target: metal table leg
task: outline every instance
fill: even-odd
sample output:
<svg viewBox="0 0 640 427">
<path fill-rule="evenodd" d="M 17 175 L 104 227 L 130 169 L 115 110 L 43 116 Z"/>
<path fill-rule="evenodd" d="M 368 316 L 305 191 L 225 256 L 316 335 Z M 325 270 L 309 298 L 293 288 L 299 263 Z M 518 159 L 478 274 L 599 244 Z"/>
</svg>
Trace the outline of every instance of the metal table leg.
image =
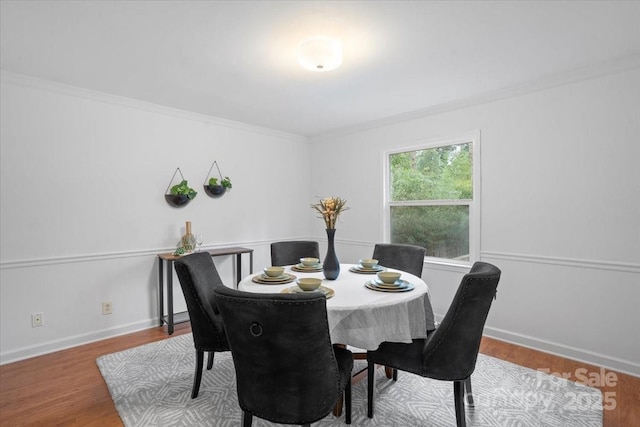
<svg viewBox="0 0 640 427">
<path fill-rule="evenodd" d="M 164 262 L 162 258 L 158 258 L 159 265 L 158 278 L 159 276 L 158 283 L 159 285 L 158 290 L 159 304 L 158 308 L 159 318 L 159 326 L 163 326 L 164 308 L 164 279 L 163 264 Z"/>
<path fill-rule="evenodd" d="M 167 322 L 169 335 L 173 334 L 174 330 L 173 295 L 173 280 L 172 267 L 173 261 L 167 259 L 167 267 L 166 271 L 167 275 L 167 297 L 168 311 L 167 316 L 168 320 Z"/>
</svg>

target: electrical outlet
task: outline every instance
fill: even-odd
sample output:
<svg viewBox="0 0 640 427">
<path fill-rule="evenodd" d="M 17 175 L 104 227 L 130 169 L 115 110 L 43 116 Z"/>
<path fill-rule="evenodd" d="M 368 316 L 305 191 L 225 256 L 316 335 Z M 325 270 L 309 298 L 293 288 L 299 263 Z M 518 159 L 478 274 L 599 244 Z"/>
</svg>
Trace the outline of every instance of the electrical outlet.
<svg viewBox="0 0 640 427">
<path fill-rule="evenodd" d="M 102 302 L 102 315 L 107 315 L 112 314 L 112 303 L 110 302 Z"/>
<path fill-rule="evenodd" d="M 41 313 L 34 313 L 31 315 L 32 321 L 32 327 L 38 327 L 43 326 L 43 314 Z"/>
</svg>

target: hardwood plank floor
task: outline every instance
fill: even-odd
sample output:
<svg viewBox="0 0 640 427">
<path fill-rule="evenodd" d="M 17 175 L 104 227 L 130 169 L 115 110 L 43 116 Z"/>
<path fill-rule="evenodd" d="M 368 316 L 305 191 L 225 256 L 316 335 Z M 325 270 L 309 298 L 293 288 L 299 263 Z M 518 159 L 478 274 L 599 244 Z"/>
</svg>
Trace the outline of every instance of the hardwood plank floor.
<svg viewBox="0 0 640 427">
<path fill-rule="evenodd" d="M 499 358 L 529 368 L 556 374 L 577 382 L 599 388 L 603 394 L 604 422 L 604 427 L 640 427 L 640 378 L 608 370 L 592 365 L 563 358 L 539 351 L 484 337 L 479 350 L 484 354 Z"/>
<path fill-rule="evenodd" d="M 6 365 L 0 366 L 0 426 L 123 426 L 103 379 L 95 363 L 96 357 L 167 338 L 166 329 L 158 327 L 65 350 Z M 550 372 L 564 373 L 572 379 L 583 382 L 590 378 L 592 382 L 607 375 L 610 384 L 599 384 L 603 393 L 604 421 L 604 427 L 640 427 L 640 378 L 609 371 L 601 371 L 598 367 L 581 363 L 485 337 L 480 348 L 482 353 L 534 369 L 544 369 Z M 189 323 L 177 325 L 174 336 L 190 332 Z"/>
</svg>

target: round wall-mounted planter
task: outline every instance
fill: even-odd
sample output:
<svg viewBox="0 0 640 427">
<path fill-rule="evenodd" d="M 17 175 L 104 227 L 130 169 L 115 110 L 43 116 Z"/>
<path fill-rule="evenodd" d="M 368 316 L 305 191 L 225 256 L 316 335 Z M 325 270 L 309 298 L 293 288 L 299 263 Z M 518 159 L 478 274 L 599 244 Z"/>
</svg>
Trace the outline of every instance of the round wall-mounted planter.
<svg viewBox="0 0 640 427">
<path fill-rule="evenodd" d="M 204 185 L 205 192 L 210 196 L 213 197 L 219 197 L 223 195 L 226 191 L 226 187 L 225 187 L 221 185 L 207 185 Z"/>
<path fill-rule="evenodd" d="M 183 207 L 187 205 L 191 200 L 187 195 L 181 194 L 177 195 L 165 194 L 165 199 L 169 205 L 170 205 L 174 207 Z"/>
</svg>

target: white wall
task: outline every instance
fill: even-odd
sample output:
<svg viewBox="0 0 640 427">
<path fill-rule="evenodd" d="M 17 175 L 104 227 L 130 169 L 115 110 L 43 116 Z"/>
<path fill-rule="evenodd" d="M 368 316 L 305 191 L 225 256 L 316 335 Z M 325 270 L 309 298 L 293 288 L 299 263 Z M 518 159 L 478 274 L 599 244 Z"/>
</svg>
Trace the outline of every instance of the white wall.
<svg viewBox="0 0 640 427">
<path fill-rule="evenodd" d="M 382 240 L 382 154 L 385 150 L 418 144 L 422 140 L 454 137 L 474 131 L 481 133 L 482 164 L 481 259 L 498 265 L 503 271 L 499 291 L 485 330 L 488 335 L 640 375 L 640 309 L 640 170 L 638 163 L 640 156 L 640 70 L 625 72 L 395 123 L 316 139 L 312 149 L 314 194 L 335 194 L 347 199 L 352 209 L 344 214 L 337 233 L 343 258 L 354 260 L 370 253 L 374 243 Z M 431 289 L 435 313 L 444 316 L 462 274 L 459 270 L 426 265 L 424 275 Z"/>
<path fill-rule="evenodd" d="M 3 73 L 1 116 L 0 363 L 146 327 L 156 325 L 157 252 L 172 250 L 189 219 L 211 246 L 242 245 L 256 249 L 256 269 L 269 263 L 268 244 L 274 240 L 315 236 L 324 248 L 324 226 L 308 206 L 320 196 L 337 195 L 347 199 L 351 209 L 344 214 L 337 230 L 338 254 L 342 262 L 353 262 L 372 251 L 374 243 L 382 240 L 382 154 L 385 150 L 415 144 L 422 140 L 480 131 L 482 143 L 482 218 L 481 257 L 504 270 L 499 290 L 485 333 L 496 337 L 640 375 L 640 341 L 636 330 L 640 320 L 640 248 L 639 153 L 640 73 L 636 70 L 505 99 L 312 141 L 299 137 Z M 209 199 L 203 191 L 186 208 L 176 209 L 165 204 L 163 194 L 177 165 L 191 184 L 200 187 L 213 160 L 232 178 L 235 188 L 221 199 Z M 424 278 L 429 284 L 436 314 L 444 315 L 463 272 L 457 269 L 425 266 Z M 215 259 L 226 281 L 232 281 L 232 259 Z M 31 329 L 30 314 L 43 311 L 45 326 Z M 113 301 L 114 315 L 101 316 L 100 301 Z M 267 194 L 280 196 L 277 204 L 267 204 Z"/>
<path fill-rule="evenodd" d="M 255 248 L 255 269 L 269 265 L 269 242 L 280 239 L 308 237 L 313 216 L 309 206 L 310 150 L 307 138 L 231 122 L 3 73 L 1 91 L 1 125 L 0 354 L 2 363 L 157 324 L 157 253 L 174 251 L 188 219 L 192 221 L 194 231 L 205 235 L 205 247 L 237 245 Z M 173 208 L 164 201 L 164 194 L 177 166 L 199 194 L 187 207 Z M 233 181 L 233 189 L 219 199 L 208 198 L 202 187 L 213 160 Z M 225 281 L 231 283 L 233 276 L 233 259 L 215 258 Z M 31 313 L 43 312 L 45 326 L 31 328 Z M 113 302 L 113 315 L 101 315 L 101 301 Z M 178 282 L 174 281 L 178 308 L 185 308 Z M 244 257 L 245 275 L 248 271 L 248 256 Z"/>
</svg>

